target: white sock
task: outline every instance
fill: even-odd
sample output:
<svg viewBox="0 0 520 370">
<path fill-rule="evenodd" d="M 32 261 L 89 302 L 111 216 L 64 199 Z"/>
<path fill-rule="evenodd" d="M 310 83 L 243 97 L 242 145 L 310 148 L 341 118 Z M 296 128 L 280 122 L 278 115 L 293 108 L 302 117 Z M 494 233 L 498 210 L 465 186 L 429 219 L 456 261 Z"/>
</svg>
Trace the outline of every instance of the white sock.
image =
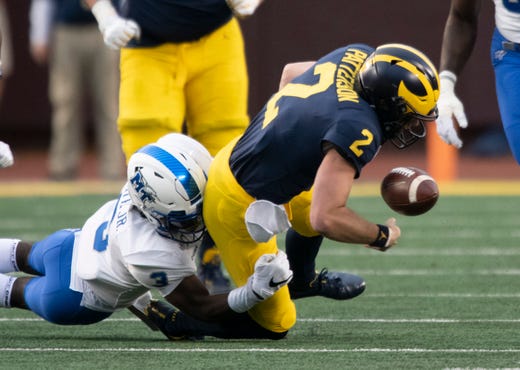
<svg viewBox="0 0 520 370">
<path fill-rule="evenodd" d="M 0 239 L 0 273 L 6 273 L 19 271 L 16 261 L 16 249 L 20 241 L 19 239 Z"/>
<path fill-rule="evenodd" d="M 0 274 L 0 307 L 9 308 L 11 307 L 10 297 L 11 297 L 12 288 L 14 283 L 17 278 L 15 277 L 2 274 Z"/>
</svg>

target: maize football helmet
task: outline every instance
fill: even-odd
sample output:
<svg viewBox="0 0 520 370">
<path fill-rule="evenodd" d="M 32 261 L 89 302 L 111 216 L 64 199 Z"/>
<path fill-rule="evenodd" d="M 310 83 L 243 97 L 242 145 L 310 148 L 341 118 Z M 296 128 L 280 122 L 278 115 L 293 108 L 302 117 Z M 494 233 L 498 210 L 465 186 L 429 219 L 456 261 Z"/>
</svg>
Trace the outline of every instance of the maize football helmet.
<svg viewBox="0 0 520 370">
<path fill-rule="evenodd" d="M 202 238 L 205 230 L 202 214 L 203 193 L 206 185 L 206 177 L 202 168 L 192 157 L 185 152 L 176 148 L 174 144 L 162 141 L 147 145 L 140 149 L 131 156 L 128 165 L 127 176 L 129 193 L 135 207 L 155 226 L 159 234 L 182 243 L 192 243 Z"/>
<path fill-rule="evenodd" d="M 426 134 L 424 122 L 433 121 L 437 118 L 438 113 L 436 104 L 440 93 L 439 88 L 440 84 L 437 71 L 432 62 L 420 51 L 412 47 L 401 44 L 385 44 L 376 48 L 374 52 L 368 57 L 357 76 L 355 86 L 356 90 L 364 100 L 374 107 L 380 121 L 385 139 L 390 139 L 396 147 L 403 148 L 413 143 Z"/>
</svg>

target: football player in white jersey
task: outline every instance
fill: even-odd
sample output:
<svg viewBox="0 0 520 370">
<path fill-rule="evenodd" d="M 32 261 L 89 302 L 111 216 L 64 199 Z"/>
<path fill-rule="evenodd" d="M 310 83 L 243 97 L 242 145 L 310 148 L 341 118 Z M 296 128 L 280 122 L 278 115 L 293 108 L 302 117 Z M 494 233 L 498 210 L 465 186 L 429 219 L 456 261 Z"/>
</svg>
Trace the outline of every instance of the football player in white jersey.
<svg viewBox="0 0 520 370">
<path fill-rule="evenodd" d="M 467 120 L 462 103 L 454 93 L 455 84 L 471 54 L 477 35 L 479 14 L 481 9 L 482 0 L 452 0 L 444 31 L 440 64 L 441 93 L 437 104 L 439 111 L 439 116 L 437 120 L 437 131 L 444 141 L 458 148 L 463 146 L 453 122 L 453 116 L 457 121 L 458 125 L 463 128 L 467 127 Z M 502 121 L 510 148 L 516 160 L 520 164 L 520 11 L 520 3 L 516 0 L 494 0 L 495 8 L 495 29 L 492 37 L 491 50 L 491 59 L 495 74 L 496 92 Z"/>
<path fill-rule="evenodd" d="M 85 223 L 81 229 L 67 229 L 58 231 L 35 243 L 12 239 L 0 239 L 0 307 L 12 307 L 28 309 L 50 322 L 63 325 L 84 325 L 99 322 L 118 310 L 131 307 L 143 311 L 150 302 L 150 290 L 155 289 L 170 303 L 192 317 L 201 320 L 215 322 L 215 336 L 226 337 L 275 338 L 272 333 L 260 327 L 248 317 L 246 311 L 259 302 L 269 298 L 281 287 L 286 285 L 293 276 L 284 252 L 262 256 L 247 284 L 226 294 L 210 295 L 197 276 L 194 260 L 197 249 L 206 231 L 202 216 L 202 205 L 207 171 L 212 158 L 202 145 L 189 137 L 179 134 L 170 134 L 138 150 L 129 160 L 127 181 L 118 198 L 108 202 L 96 211 Z M 241 321 L 240 327 L 228 325 L 222 320 L 232 318 Z M 16 277 L 7 273 L 21 271 L 31 275 Z"/>
</svg>

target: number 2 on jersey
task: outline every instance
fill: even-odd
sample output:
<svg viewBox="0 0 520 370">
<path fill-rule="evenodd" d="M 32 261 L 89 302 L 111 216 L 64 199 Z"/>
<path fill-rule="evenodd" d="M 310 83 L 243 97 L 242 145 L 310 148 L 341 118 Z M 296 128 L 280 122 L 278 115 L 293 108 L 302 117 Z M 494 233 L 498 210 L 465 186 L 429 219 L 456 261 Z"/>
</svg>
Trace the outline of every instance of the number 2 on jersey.
<svg viewBox="0 0 520 370">
<path fill-rule="evenodd" d="M 318 82 L 312 85 L 298 84 L 289 83 L 269 100 L 267 104 L 262 128 L 264 128 L 277 117 L 279 110 L 278 103 L 281 97 L 292 97 L 304 99 L 327 90 L 334 82 L 334 78 L 336 67 L 335 63 L 328 62 L 314 66 L 314 74 L 319 76 Z M 355 155 L 359 157 L 363 154 L 363 150 L 359 147 L 371 145 L 370 144 L 373 140 L 373 134 L 367 129 L 363 129 L 361 133 L 365 138 L 354 141 L 349 148 Z"/>
<path fill-rule="evenodd" d="M 333 84 L 336 64 L 329 62 L 328 62 L 314 66 L 314 74 L 320 76 L 318 82 L 312 85 L 298 84 L 289 83 L 269 100 L 267 104 L 262 128 L 264 128 L 275 119 L 278 114 L 279 109 L 278 104 L 279 99 L 284 96 L 305 99 L 315 94 L 320 93 L 328 89 Z"/>
<path fill-rule="evenodd" d="M 371 144 L 373 140 L 373 134 L 367 129 L 362 129 L 361 134 L 366 138 L 364 139 L 360 139 L 356 140 L 351 144 L 349 148 L 357 157 L 361 157 L 361 156 L 364 152 L 363 150 L 358 147 L 363 146 L 367 146 Z"/>
</svg>

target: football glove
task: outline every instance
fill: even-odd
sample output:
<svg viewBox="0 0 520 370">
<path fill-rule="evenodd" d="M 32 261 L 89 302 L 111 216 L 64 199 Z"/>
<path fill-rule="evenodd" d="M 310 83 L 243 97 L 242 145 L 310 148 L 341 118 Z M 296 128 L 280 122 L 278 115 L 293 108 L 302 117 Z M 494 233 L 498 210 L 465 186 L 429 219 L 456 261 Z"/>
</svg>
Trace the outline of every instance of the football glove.
<svg viewBox="0 0 520 370">
<path fill-rule="evenodd" d="M 106 0 L 99 0 L 92 6 L 92 12 L 96 19 L 100 30 L 103 35 L 104 42 L 110 49 L 117 50 L 127 45 L 132 38 L 139 39 L 141 34 L 141 30 L 138 24 L 134 21 L 120 17 L 110 2 Z"/>
<path fill-rule="evenodd" d="M 286 255 L 282 250 L 275 254 L 264 254 L 256 261 L 254 273 L 249 278 L 246 285 L 232 290 L 228 296 L 228 304 L 233 311 L 240 313 L 245 312 L 251 308 L 257 303 L 269 298 L 275 294 L 279 289 L 286 285 L 291 281 L 293 274 L 289 266 L 289 262 Z"/>
<path fill-rule="evenodd" d="M 9 145 L 1 141 L 0 142 L 0 168 L 3 168 L 11 166 L 14 162 L 13 156 L 11 151 Z"/>
<path fill-rule="evenodd" d="M 466 128 L 468 124 L 463 105 L 454 92 L 454 88 L 457 78 L 451 71 L 442 71 L 439 75 L 440 79 L 441 89 L 437 105 L 439 112 L 439 116 L 437 120 L 437 131 L 442 140 L 458 148 L 462 148 L 462 142 L 458 135 L 454 125 L 453 118 L 454 116 L 460 128 Z"/>
<path fill-rule="evenodd" d="M 261 4 L 263 0 L 226 0 L 227 3 L 230 9 L 232 10 L 233 14 L 239 18 L 245 18 L 252 15 L 260 4 Z"/>
</svg>

